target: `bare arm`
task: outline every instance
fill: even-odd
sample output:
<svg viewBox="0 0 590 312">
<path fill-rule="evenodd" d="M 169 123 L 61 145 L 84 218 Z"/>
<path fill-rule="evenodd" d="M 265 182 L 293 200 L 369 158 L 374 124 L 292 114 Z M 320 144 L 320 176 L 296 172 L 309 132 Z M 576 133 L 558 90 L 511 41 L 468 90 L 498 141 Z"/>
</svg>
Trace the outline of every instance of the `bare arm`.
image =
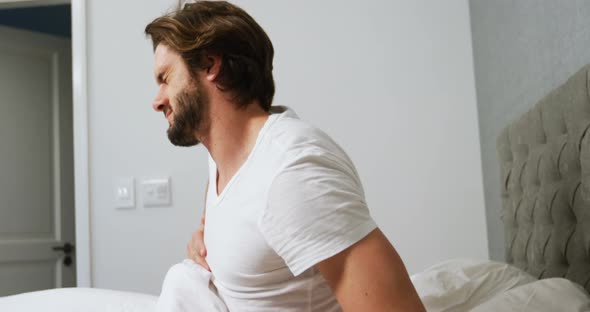
<svg viewBox="0 0 590 312">
<path fill-rule="evenodd" d="M 338 254 L 317 264 L 316 268 L 321 272 L 331 287 L 337 299 L 344 311 L 426 311 L 410 279 L 402 260 L 382 232 L 377 228 L 360 241 Z"/>
</svg>

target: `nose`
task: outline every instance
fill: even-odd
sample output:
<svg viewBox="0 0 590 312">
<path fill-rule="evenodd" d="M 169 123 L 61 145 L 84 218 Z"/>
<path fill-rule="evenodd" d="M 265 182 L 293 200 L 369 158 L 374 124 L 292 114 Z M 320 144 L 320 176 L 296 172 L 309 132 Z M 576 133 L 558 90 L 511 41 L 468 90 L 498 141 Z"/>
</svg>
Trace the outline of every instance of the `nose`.
<svg viewBox="0 0 590 312">
<path fill-rule="evenodd" d="M 153 101 L 152 108 L 157 112 L 161 112 L 164 110 L 165 106 L 169 105 L 169 100 L 165 92 L 164 86 L 162 84 L 159 89 L 157 94 Z"/>
</svg>

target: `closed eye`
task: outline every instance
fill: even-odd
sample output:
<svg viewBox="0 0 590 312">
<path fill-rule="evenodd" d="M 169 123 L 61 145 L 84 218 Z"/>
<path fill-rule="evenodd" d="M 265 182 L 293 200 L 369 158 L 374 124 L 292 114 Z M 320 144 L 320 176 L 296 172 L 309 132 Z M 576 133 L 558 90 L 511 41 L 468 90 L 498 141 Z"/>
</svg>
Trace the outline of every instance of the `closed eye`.
<svg viewBox="0 0 590 312">
<path fill-rule="evenodd" d="M 158 85 L 161 84 L 165 83 L 164 75 L 165 74 L 162 73 L 158 74 L 157 79 L 156 78 Z"/>
</svg>

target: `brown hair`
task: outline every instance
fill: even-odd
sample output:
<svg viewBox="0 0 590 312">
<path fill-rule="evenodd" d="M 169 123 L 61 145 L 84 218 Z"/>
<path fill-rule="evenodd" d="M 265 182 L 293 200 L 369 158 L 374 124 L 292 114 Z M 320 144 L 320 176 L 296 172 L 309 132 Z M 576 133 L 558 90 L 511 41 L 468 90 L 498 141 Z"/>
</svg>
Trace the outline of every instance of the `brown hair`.
<svg viewBox="0 0 590 312">
<path fill-rule="evenodd" d="M 154 51 L 160 42 L 179 52 L 193 74 L 195 70 L 205 70 L 210 66 L 206 58 L 207 54 L 219 55 L 221 59 L 220 71 L 215 81 L 221 90 L 230 92 L 240 107 L 245 107 L 253 100 L 258 100 L 261 106 L 265 111 L 269 111 L 275 91 L 274 81 L 272 76 L 274 49 L 268 36 L 252 17 L 242 9 L 225 1 L 196 1 L 156 19 L 146 26 L 145 33 L 152 38 Z"/>
</svg>

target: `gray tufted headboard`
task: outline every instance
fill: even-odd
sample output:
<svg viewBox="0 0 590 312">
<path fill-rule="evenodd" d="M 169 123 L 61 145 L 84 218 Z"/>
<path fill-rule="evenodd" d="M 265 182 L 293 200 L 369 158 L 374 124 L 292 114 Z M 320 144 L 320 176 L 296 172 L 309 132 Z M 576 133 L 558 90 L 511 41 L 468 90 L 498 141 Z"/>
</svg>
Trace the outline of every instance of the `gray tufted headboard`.
<svg viewBox="0 0 590 312">
<path fill-rule="evenodd" d="M 505 228 L 506 261 L 515 265 L 540 278 L 565 277 L 583 286 L 590 291 L 590 103 L 589 83 L 590 66 L 586 66 L 575 74 L 566 82 L 537 103 L 533 108 L 503 130 L 497 141 L 498 154 L 501 166 L 502 190 L 502 218 Z"/>
</svg>

